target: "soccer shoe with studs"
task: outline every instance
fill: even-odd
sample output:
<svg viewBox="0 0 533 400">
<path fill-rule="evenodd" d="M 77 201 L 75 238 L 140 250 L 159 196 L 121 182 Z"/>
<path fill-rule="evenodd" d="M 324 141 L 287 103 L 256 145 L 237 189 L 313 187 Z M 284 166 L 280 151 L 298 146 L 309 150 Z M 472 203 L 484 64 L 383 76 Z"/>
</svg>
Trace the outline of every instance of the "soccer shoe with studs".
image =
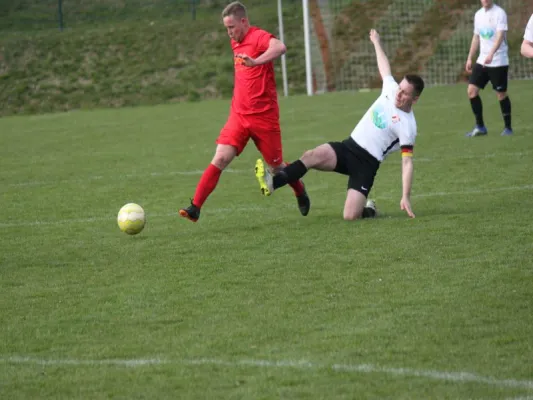
<svg viewBox="0 0 533 400">
<path fill-rule="evenodd" d="M 257 159 L 255 167 L 255 174 L 257 179 L 260 186 L 261 193 L 265 196 L 270 196 L 274 190 L 273 185 L 273 179 L 272 175 L 261 159 Z"/>
<path fill-rule="evenodd" d="M 307 216 L 310 210 L 310 208 L 311 204 L 310 199 L 306 191 L 304 185 L 304 190 L 302 194 L 298 196 L 296 196 L 299 210 L 302 216 Z"/>
<path fill-rule="evenodd" d="M 199 208 L 192 203 L 192 201 L 191 200 L 191 204 L 189 207 L 180 209 L 179 212 L 180 216 L 181 216 L 190 220 L 193 222 L 197 222 L 200 217 L 200 208 Z"/>
<path fill-rule="evenodd" d="M 513 130 L 510 128 L 506 128 L 502 131 L 501 136 L 508 136 L 513 135 Z"/>
<path fill-rule="evenodd" d="M 471 137 L 484 136 L 488 134 L 486 127 L 482 126 L 475 126 L 474 129 L 466 134 L 466 137 Z"/>
</svg>

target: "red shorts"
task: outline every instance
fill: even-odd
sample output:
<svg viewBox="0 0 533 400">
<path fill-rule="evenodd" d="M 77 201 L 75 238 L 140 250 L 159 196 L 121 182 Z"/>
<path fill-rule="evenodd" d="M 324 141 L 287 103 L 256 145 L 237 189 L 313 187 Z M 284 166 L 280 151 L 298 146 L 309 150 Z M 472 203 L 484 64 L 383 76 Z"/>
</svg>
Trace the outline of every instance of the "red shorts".
<svg viewBox="0 0 533 400">
<path fill-rule="evenodd" d="M 238 156 L 242 152 L 250 138 L 253 140 L 257 148 L 262 155 L 266 163 L 270 166 L 277 166 L 281 164 L 283 160 L 282 151 L 281 134 L 279 120 L 279 112 L 276 108 L 261 113 L 255 114 L 239 114 L 231 111 L 227 121 L 225 125 L 222 129 L 216 143 L 219 144 L 230 145 L 236 148 Z"/>
</svg>

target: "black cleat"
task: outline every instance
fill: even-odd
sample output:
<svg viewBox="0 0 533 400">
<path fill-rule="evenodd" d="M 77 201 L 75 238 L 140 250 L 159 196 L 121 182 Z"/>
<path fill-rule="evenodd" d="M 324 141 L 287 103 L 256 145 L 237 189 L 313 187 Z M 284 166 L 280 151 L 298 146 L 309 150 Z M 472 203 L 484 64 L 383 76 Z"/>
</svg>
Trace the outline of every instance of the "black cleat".
<svg viewBox="0 0 533 400">
<path fill-rule="evenodd" d="M 307 216 L 310 210 L 311 203 L 308 195 L 304 187 L 304 192 L 300 195 L 296 197 L 297 199 L 298 207 L 302 216 Z"/>
<path fill-rule="evenodd" d="M 191 204 L 189 207 L 180 209 L 179 212 L 180 216 L 181 216 L 190 220 L 193 222 L 197 222 L 200 216 L 200 208 L 199 208 L 192 203 L 192 201 L 191 200 Z"/>
</svg>

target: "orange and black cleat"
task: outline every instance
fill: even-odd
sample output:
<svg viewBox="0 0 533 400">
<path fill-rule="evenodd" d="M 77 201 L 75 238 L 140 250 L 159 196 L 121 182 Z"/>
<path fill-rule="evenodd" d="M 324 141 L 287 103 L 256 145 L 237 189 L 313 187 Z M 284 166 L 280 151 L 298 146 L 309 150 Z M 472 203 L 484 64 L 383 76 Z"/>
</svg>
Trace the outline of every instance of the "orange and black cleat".
<svg viewBox="0 0 533 400">
<path fill-rule="evenodd" d="M 197 222 L 200 216 L 200 208 L 199 208 L 192 203 L 192 201 L 191 200 L 191 204 L 189 207 L 180 209 L 179 212 L 180 216 L 181 216 L 190 220 L 193 222 Z"/>
</svg>

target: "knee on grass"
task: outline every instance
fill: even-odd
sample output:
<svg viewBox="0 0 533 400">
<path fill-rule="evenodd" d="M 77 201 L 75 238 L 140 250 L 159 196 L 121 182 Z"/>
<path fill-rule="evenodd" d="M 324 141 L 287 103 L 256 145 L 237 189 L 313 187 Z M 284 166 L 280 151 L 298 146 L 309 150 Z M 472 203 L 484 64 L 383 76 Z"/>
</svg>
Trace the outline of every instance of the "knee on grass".
<svg viewBox="0 0 533 400">
<path fill-rule="evenodd" d="M 362 218 L 363 212 L 362 210 L 358 210 L 354 211 L 353 210 L 347 211 L 349 210 L 344 210 L 343 217 L 344 220 L 347 221 L 354 221 Z"/>
</svg>

